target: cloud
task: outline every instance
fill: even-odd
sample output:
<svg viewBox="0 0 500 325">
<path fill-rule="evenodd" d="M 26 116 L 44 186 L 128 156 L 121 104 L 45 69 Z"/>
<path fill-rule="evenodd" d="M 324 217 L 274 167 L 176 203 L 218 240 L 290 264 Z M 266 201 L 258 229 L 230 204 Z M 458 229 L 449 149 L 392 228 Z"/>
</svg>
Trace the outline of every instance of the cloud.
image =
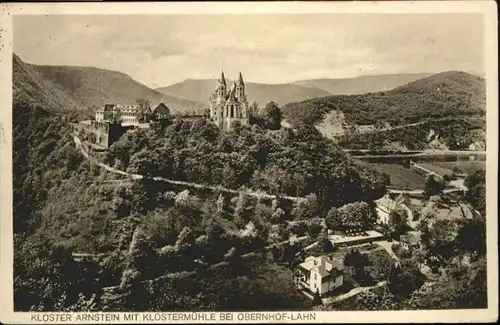
<svg viewBox="0 0 500 325">
<path fill-rule="evenodd" d="M 209 78 L 217 76 L 222 68 L 231 76 L 242 70 L 246 80 L 277 83 L 310 78 L 339 78 L 376 73 L 434 72 L 448 70 L 463 70 L 479 74 L 483 72 L 483 24 L 481 15 L 467 14 L 383 14 L 350 14 L 338 15 L 220 15 L 112 16 L 19 16 L 14 18 L 14 50 L 27 62 L 43 64 L 86 65 L 121 71 L 146 84 L 166 85 L 190 78 Z"/>
</svg>

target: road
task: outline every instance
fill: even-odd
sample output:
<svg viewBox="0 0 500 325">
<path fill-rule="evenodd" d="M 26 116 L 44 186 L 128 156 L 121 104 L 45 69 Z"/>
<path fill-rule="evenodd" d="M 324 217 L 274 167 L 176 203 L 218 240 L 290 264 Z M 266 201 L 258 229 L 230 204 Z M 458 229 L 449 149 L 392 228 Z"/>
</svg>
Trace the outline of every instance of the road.
<svg viewBox="0 0 500 325">
<path fill-rule="evenodd" d="M 344 294 L 334 297 L 330 297 L 322 299 L 323 304 L 329 304 L 340 301 L 344 300 L 357 295 L 363 292 L 371 290 L 376 288 L 381 287 L 387 284 L 387 281 L 384 280 L 372 286 L 366 287 L 357 287 Z"/>
<path fill-rule="evenodd" d="M 401 158 L 424 157 L 433 157 L 456 156 L 467 156 L 482 155 L 486 156 L 486 151 L 452 150 L 436 150 L 434 151 L 423 151 L 416 153 L 404 154 L 400 153 L 381 155 L 354 155 L 351 157 L 358 159 L 388 158 Z M 356 152 L 361 150 L 342 149 L 345 152 Z"/>
<path fill-rule="evenodd" d="M 221 186 L 213 186 L 204 184 L 174 180 L 164 178 L 159 176 L 153 177 L 138 174 L 130 173 L 120 170 L 98 161 L 90 156 L 89 155 L 81 141 L 74 133 L 73 136 L 76 146 L 80 148 L 82 153 L 86 159 L 110 172 L 128 177 L 132 179 L 150 179 L 156 181 L 164 182 L 176 185 L 200 189 L 207 189 L 215 191 L 220 191 L 235 194 L 239 194 L 242 190 L 247 195 L 259 198 L 271 199 L 282 198 L 297 201 L 304 200 L 306 198 L 283 195 L 274 195 L 259 191 L 254 191 L 250 189 L 238 190 L 228 188 Z"/>
<path fill-rule="evenodd" d="M 389 188 L 387 189 L 388 193 L 401 194 L 399 193 L 408 194 L 419 195 L 423 194 L 424 190 L 411 190 L 397 189 L 393 189 Z M 442 192 L 445 194 L 457 192 L 465 190 L 462 188 L 448 188 L 450 189 L 446 189 Z"/>
</svg>

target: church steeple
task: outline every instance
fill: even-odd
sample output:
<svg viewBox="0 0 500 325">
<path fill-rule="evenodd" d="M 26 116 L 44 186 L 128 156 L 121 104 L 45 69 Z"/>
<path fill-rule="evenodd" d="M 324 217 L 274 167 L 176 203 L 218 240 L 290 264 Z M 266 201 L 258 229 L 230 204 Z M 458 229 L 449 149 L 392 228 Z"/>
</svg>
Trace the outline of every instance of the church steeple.
<svg viewBox="0 0 500 325">
<path fill-rule="evenodd" d="M 245 87 L 242 76 L 241 72 L 240 71 L 238 79 L 235 84 L 236 84 L 236 98 L 240 101 L 244 101 L 246 100 L 245 91 Z"/>
<path fill-rule="evenodd" d="M 217 86 L 215 90 L 215 95 L 219 97 L 220 98 L 225 98 L 227 95 L 227 86 L 225 78 L 223 71 L 222 70 L 221 74 L 220 78 L 219 78 Z"/>
<path fill-rule="evenodd" d="M 237 83 L 239 85 L 243 85 L 244 87 L 244 84 L 241 72 L 239 72 L 239 75 Z"/>
<path fill-rule="evenodd" d="M 226 83 L 225 77 L 223 71 L 221 73 L 221 77 L 219 79 L 219 83 L 220 83 L 224 85 L 228 85 Z"/>
</svg>

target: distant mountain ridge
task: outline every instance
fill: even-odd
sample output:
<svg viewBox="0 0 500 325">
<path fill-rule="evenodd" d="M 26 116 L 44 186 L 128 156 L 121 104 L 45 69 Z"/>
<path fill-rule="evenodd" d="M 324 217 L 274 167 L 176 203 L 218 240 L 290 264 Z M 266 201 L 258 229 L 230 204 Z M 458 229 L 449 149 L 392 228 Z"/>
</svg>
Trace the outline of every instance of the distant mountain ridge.
<svg viewBox="0 0 500 325">
<path fill-rule="evenodd" d="M 308 87 L 292 84 L 269 84 L 249 82 L 245 81 L 245 86 L 247 97 L 250 102 L 257 102 L 262 108 L 267 102 L 273 101 L 281 105 L 291 102 L 331 95 L 328 91 L 314 87 Z M 178 97 L 199 102 L 207 103 L 217 84 L 217 79 L 186 79 L 188 80 L 165 87 L 156 88 L 156 90 L 164 94 Z M 229 88 L 233 84 L 234 80 L 226 79 Z"/>
<path fill-rule="evenodd" d="M 275 84 L 271 84 L 251 82 L 245 82 L 246 86 L 247 96 L 251 102 L 256 101 L 261 107 L 271 101 L 275 101 L 281 106 L 289 103 L 301 101 L 314 98 L 335 95 L 341 95 L 361 94 L 388 90 L 431 75 L 430 73 L 409 73 L 407 74 L 392 74 L 363 76 L 352 78 L 338 79 L 330 78 L 303 80 L 287 83 Z M 217 83 L 217 79 L 185 79 L 187 80 L 164 87 L 154 88 L 158 91 L 168 95 L 199 102 L 207 102 Z M 233 80 L 226 79 L 228 86 L 232 86 Z"/>
<path fill-rule="evenodd" d="M 386 91 L 403 85 L 432 75 L 432 73 L 407 73 L 403 74 L 392 74 L 370 75 L 362 76 L 351 78 L 345 78 L 335 79 L 327 78 L 295 81 L 294 84 L 301 86 L 318 88 L 327 91 L 333 95 L 346 95 L 361 94 L 375 92 Z"/>
<path fill-rule="evenodd" d="M 109 103 L 133 104 L 138 99 L 148 99 L 153 103 L 164 102 L 172 111 L 185 111 L 200 110 L 206 107 L 206 104 L 178 98 L 160 93 L 136 81 L 129 76 L 120 72 L 90 67 L 62 66 L 35 65 L 23 62 L 18 56 L 13 54 L 13 90 L 14 100 L 29 103 L 36 103 L 50 108 L 62 110 L 87 109 Z"/>
</svg>

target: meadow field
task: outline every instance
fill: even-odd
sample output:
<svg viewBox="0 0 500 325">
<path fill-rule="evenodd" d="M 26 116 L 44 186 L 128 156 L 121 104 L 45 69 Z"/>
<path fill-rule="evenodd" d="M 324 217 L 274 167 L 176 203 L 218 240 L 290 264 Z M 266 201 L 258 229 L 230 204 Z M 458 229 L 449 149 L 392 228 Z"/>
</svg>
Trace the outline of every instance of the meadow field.
<svg viewBox="0 0 500 325">
<path fill-rule="evenodd" d="M 464 172 L 462 173 L 468 174 L 473 172 L 479 169 L 485 169 L 486 165 L 485 161 L 461 161 L 457 162 L 440 162 L 422 163 L 418 163 L 423 167 L 436 173 L 442 176 L 452 174 L 452 168 L 456 165 Z"/>
<path fill-rule="evenodd" d="M 425 186 L 425 177 L 413 172 L 408 168 L 403 167 L 402 165 L 397 164 L 371 163 L 370 164 L 372 167 L 381 172 L 384 172 L 388 174 L 390 178 L 390 185 L 392 188 L 405 189 L 423 189 Z"/>
<path fill-rule="evenodd" d="M 465 173 L 468 174 L 480 169 L 486 169 L 486 162 L 484 161 L 459 161 L 458 164 L 459 168 Z M 434 162 L 431 164 L 442 168 L 449 169 L 451 174 L 452 169 L 456 164 L 456 162 Z"/>
</svg>

